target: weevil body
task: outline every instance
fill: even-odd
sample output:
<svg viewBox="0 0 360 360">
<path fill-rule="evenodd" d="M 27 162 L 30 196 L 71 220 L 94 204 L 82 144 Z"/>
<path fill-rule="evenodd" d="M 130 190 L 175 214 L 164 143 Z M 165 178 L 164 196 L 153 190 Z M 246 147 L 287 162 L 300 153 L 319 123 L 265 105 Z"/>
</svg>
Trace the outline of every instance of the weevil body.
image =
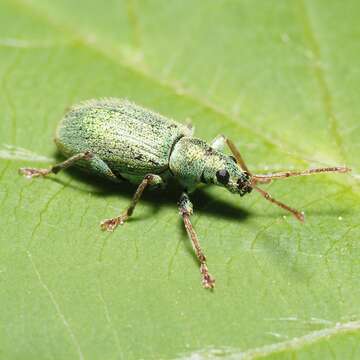
<svg viewBox="0 0 360 360">
<path fill-rule="evenodd" d="M 233 157 L 224 154 L 210 146 L 205 142 L 192 136 L 193 130 L 179 123 L 148 110 L 126 100 L 116 99 L 104 99 L 87 101 L 71 108 L 60 123 L 56 132 L 55 142 L 59 150 L 65 157 L 69 158 L 83 152 L 90 152 L 93 157 L 89 160 L 78 160 L 75 165 L 83 168 L 114 181 L 121 181 L 126 180 L 136 184 L 141 183 L 145 175 L 151 174 L 159 176 L 157 181 L 165 184 L 166 180 L 171 176 L 175 177 L 189 193 L 194 190 L 197 184 L 201 182 L 227 186 L 233 192 L 245 193 L 243 190 L 249 177 L 237 165 Z M 229 179 L 216 175 L 217 170 L 227 170 L 230 175 Z"/>
<path fill-rule="evenodd" d="M 194 190 L 199 183 L 213 184 L 227 188 L 232 193 L 242 196 L 255 189 L 265 198 L 293 214 L 298 220 L 303 220 L 303 214 L 276 200 L 256 185 L 287 177 L 307 175 L 320 172 L 348 172 L 349 168 L 337 167 L 304 170 L 262 175 L 253 175 L 248 169 L 240 154 L 231 141 L 222 136 L 218 137 L 209 145 L 203 140 L 193 137 L 193 131 L 188 127 L 128 101 L 120 99 L 103 99 L 86 101 L 74 106 L 65 114 L 56 131 L 55 142 L 59 150 L 68 160 L 47 169 L 21 168 L 20 172 L 28 177 L 45 176 L 74 165 L 115 182 L 128 181 L 138 185 L 130 205 L 120 216 L 103 221 L 101 225 L 104 230 L 112 231 L 120 224 L 124 223 L 133 212 L 137 203 L 146 187 L 153 185 L 163 186 L 170 177 L 176 178 L 181 185 L 184 191 L 178 203 L 179 211 L 199 262 L 203 286 L 207 288 L 214 288 L 215 281 L 208 271 L 206 261 L 190 219 L 193 207 L 188 195 Z M 227 155 L 222 151 L 226 143 L 234 156 Z"/>
<path fill-rule="evenodd" d="M 185 126 L 170 120 L 160 115 L 142 108 L 126 100 L 110 99 L 87 101 L 71 108 L 60 123 L 56 131 L 55 142 L 60 152 L 67 158 L 86 151 L 92 154 L 92 159 L 78 162 L 77 165 L 89 170 L 94 173 L 114 181 L 127 180 L 135 184 L 140 183 L 146 174 L 157 174 L 165 180 L 170 176 L 169 165 L 169 160 L 174 149 L 174 145 L 184 136 L 191 136 L 191 130 Z"/>
</svg>

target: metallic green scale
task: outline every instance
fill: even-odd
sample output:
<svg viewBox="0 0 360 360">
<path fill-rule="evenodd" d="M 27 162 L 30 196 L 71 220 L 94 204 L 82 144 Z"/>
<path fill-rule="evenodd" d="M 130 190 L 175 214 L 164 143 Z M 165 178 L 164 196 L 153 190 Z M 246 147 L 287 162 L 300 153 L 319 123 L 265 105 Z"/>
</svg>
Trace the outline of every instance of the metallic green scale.
<svg viewBox="0 0 360 360">
<path fill-rule="evenodd" d="M 174 143 L 183 136 L 191 135 L 191 130 L 185 126 L 134 104 L 126 100 L 116 99 L 104 99 L 102 100 L 92 100 L 84 102 L 71 108 L 60 124 L 57 130 L 55 141 L 61 153 L 67 157 L 86 151 L 91 152 L 95 156 L 89 161 L 80 161 L 77 165 L 87 169 L 98 175 L 104 176 L 112 180 L 126 179 L 138 184 L 146 174 L 161 174 L 165 177 L 169 176 L 169 159 Z"/>
</svg>

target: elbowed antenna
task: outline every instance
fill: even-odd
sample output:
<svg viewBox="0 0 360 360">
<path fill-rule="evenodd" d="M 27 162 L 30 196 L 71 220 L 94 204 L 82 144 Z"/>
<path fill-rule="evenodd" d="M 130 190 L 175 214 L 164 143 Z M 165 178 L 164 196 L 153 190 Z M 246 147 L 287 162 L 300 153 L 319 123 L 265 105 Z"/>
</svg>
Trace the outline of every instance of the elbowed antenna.
<svg viewBox="0 0 360 360">
<path fill-rule="evenodd" d="M 292 208 L 285 204 L 275 199 L 267 192 L 260 188 L 255 185 L 251 186 L 257 191 L 267 200 L 273 203 L 283 209 L 288 211 L 294 215 L 299 221 L 304 222 L 305 218 L 303 213 L 293 208 Z"/>
<path fill-rule="evenodd" d="M 263 183 L 263 184 L 271 182 L 272 180 L 283 179 L 294 176 L 306 176 L 313 175 L 319 173 L 335 172 L 340 173 L 346 173 L 351 171 L 351 169 L 346 167 L 325 167 L 323 168 L 318 168 L 310 169 L 302 171 L 288 171 L 276 173 L 268 174 L 261 174 L 252 175 L 252 187 L 256 190 L 267 200 L 288 211 L 292 213 L 299 221 L 304 222 L 304 215 L 303 213 L 284 204 L 271 197 L 271 195 L 262 189 L 256 186 L 257 183 Z"/>
<path fill-rule="evenodd" d="M 258 174 L 252 175 L 254 180 L 259 183 L 267 183 L 273 180 L 278 179 L 282 179 L 294 176 L 304 176 L 313 175 L 317 173 L 324 173 L 333 172 L 342 173 L 346 173 L 351 171 L 351 169 L 347 167 L 325 167 L 321 168 L 318 168 L 310 169 L 302 171 L 288 171 L 276 173 L 268 174 Z"/>
<path fill-rule="evenodd" d="M 232 141 L 226 138 L 226 143 L 234 156 L 240 168 L 251 176 L 251 187 L 257 191 L 267 200 L 278 206 L 283 209 L 293 214 L 298 221 L 304 222 L 304 214 L 298 210 L 294 209 L 283 203 L 275 199 L 267 192 L 257 186 L 258 183 L 263 184 L 269 183 L 273 180 L 286 178 L 294 176 L 304 176 L 313 175 L 319 173 L 326 173 L 331 172 L 342 173 L 346 173 L 351 171 L 351 169 L 347 167 L 327 167 L 310 169 L 302 171 L 287 171 L 269 174 L 257 174 L 253 175 L 248 168 L 243 159 L 240 153 Z"/>
</svg>

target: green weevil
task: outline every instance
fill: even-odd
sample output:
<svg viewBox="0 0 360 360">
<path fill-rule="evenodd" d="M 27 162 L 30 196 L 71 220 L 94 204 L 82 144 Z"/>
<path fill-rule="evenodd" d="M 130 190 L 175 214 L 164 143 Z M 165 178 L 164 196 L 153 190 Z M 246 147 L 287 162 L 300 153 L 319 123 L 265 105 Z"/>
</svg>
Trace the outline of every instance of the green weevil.
<svg viewBox="0 0 360 360">
<path fill-rule="evenodd" d="M 144 190 L 149 186 L 164 186 L 170 177 L 174 177 L 184 190 L 178 202 L 179 211 L 199 262 L 203 287 L 214 288 L 215 280 L 208 271 L 206 260 L 190 218 L 194 210 L 189 195 L 199 183 L 212 184 L 224 187 L 232 193 L 242 196 L 254 190 L 258 191 L 264 198 L 290 212 L 300 221 L 305 220 L 302 213 L 278 201 L 256 185 L 293 176 L 300 176 L 323 172 L 347 172 L 351 169 L 344 167 L 332 167 L 258 175 L 252 174 L 247 167 L 239 152 L 231 141 L 223 136 L 218 136 L 210 145 L 200 139 L 193 137 L 193 129 L 175 121 L 123 99 L 111 98 L 85 101 L 69 109 L 57 128 L 55 142 L 60 152 L 66 160 L 47 169 L 21 168 L 20 173 L 28 177 L 46 176 L 74 165 L 113 181 L 128 181 L 138 185 L 129 207 L 121 215 L 105 220 L 100 224 L 103 230 L 113 231 L 119 224 L 123 224 L 132 214 Z M 222 151 L 226 144 L 233 155 L 227 155 Z"/>
</svg>

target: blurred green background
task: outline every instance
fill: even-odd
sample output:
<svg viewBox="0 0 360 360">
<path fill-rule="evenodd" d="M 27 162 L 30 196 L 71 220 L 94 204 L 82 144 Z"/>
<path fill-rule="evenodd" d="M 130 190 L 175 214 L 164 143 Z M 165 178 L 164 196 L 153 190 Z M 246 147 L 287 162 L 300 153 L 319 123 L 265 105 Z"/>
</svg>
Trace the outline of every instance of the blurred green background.
<svg viewBox="0 0 360 360">
<path fill-rule="evenodd" d="M 360 101 L 360 5 L 359 1 L 313 0 L 211 0 L 183 1 L 122 0 L 110 1 L 78 0 L 0 0 L 0 359 L 7 359 L 321 359 L 360 359 L 360 248 L 359 237 Z M 234 140 L 252 170 L 258 172 L 329 165 L 348 165 L 354 169 L 351 175 L 320 175 L 309 178 L 293 178 L 265 186 L 274 196 L 306 213 L 306 224 L 302 224 L 254 194 L 240 199 L 219 188 L 203 187 L 192 196 L 195 209 L 193 220 L 217 284 L 214 293 L 201 289 L 197 263 L 177 212 L 177 190 L 147 193 L 130 222 L 110 235 L 99 230 L 99 220 L 115 215 L 127 205 L 135 188 L 127 186 L 119 187 L 68 171 L 47 179 L 28 180 L 19 176 L 16 170 L 22 166 L 49 166 L 57 155 L 52 135 L 66 108 L 81 100 L 108 96 L 125 97 L 182 122 L 191 120 L 199 137 L 210 140 L 222 132 Z"/>
</svg>

